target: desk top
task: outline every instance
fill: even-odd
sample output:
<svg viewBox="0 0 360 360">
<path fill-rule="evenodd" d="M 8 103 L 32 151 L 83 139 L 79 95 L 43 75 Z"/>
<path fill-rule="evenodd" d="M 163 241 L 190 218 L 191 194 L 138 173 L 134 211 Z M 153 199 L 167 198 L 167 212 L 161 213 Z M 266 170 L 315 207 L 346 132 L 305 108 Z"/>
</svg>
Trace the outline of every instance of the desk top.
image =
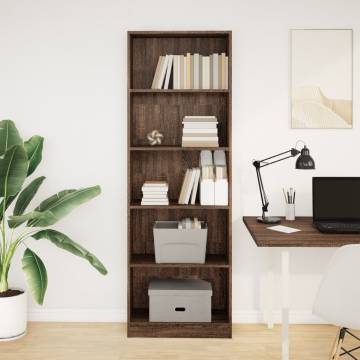
<svg viewBox="0 0 360 360">
<path fill-rule="evenodd" d="M 312 224 L 312 217 L 297 217 L 295 221 L 286 221 L 283 217 L 280 225 L 287 226 L 299 229 L 302 231 L 289 234 L 279 232 L 268 229 L 267 228 L 274 225 L 269 224 L 265 224 L 257 222 L 256 217 L 244 216 L 243 220 L 246 226 L 254 240 L 257 246 L 262 247 L 337 247 L 349 244 L 360 244 L 360 234 L 327 234 L 319 232 Z"/>
</svg>

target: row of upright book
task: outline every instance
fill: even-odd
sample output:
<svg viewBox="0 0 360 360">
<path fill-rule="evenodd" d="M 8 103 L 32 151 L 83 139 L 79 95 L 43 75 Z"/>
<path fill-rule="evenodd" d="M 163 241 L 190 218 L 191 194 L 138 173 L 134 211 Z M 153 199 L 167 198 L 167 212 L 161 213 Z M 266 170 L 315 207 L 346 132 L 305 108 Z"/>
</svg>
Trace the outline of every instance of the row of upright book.
<svg viewBox="0 0 360 360">
<path fill-rule="evenodd" d="M 182 122 L 183 126 L 182 143 L 182 147 L 219 147 L 218 128 L 217 129 L 218 121 L 216 116 L 185 116 Z"/>
<path fill-rule="evenodd" d="M 185 55 L 165 55 L 159 57 L 154 76 L 151 89 L 209 89 L 228 89 L 228 56 L 224 53 L 219 54 L 215 53 L 208 56 L 201 55 L 197 53 L 193 54 L 188 53 Z"/>
</svg>

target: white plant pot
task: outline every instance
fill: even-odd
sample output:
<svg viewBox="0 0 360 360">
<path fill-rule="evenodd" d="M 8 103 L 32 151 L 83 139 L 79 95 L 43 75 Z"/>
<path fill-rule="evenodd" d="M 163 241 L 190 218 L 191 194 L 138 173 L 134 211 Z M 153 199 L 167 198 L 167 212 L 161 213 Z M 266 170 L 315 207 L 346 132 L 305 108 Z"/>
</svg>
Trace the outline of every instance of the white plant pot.
<svg viewBox="0 0 360 360">
<path fill-rule="evenodd" d="M 0 341 L 5 341 L 14 340 L 19 338 L 25 335 L 26 331 L 27 323 L 27 296 L 25 291 L 21 293 L 21 294 L 9 297 L 0 297 Z"/>
</svg>

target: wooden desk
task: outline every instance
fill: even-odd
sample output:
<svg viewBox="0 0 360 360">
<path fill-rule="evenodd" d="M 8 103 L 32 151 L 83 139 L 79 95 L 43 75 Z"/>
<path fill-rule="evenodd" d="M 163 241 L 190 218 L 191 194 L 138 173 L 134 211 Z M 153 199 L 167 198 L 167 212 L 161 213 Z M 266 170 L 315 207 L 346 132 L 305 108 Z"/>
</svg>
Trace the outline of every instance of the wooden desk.
<svg viewBox="0 0 360 360">
<path fill-rule="evenodd" d="M 244 216 L 243 220 L 257 246 L 262 247 L 337 247 L 349 244 L 360 244 L 360 234 L 325 234 L 318 231 L 312 224 L 312 217 L 299 217 L 294 221 L 287 221 L 282 218 L 281 225 L 297 228 L 300 232 L 289 234 L 282 233 L 268 229 L 272 224 L 265 224 L 257 222 L 256 217 Z"/>
<path fill-rule="evenodd" d="M 287 221 L 282 218 L 281 225 L 296 228 L 302 231 L 289 234 L 278 232 L 267 228 L 274 225 L 257 222 L 256 217 L 244 216 L 243 220 L 257 246 L 262 247 L 282 247 L 281 252 L 282 292 L 282 360 L 289 360 L 289 342 L 288 338 L 289 318 L 289 276 L 290 278 L 289 267 L 290 257 L 287 248 L 292 247 L 337 247 L 349 244 L 360 244 L 360 234 L 325 234 L 318 231 L 312 224 L 312 217 L 299 217 L 294 221 Z M 268 308 L 267 320 L 269 329 L 273 327 L 272 312 L 272 293 L 268 297 L 268 304 L 271 304 Z M 269 288 L 273 288 L 273 274 L 271 269 L 268 269 L 268 274 L 267 279 Z"/>
</svg>

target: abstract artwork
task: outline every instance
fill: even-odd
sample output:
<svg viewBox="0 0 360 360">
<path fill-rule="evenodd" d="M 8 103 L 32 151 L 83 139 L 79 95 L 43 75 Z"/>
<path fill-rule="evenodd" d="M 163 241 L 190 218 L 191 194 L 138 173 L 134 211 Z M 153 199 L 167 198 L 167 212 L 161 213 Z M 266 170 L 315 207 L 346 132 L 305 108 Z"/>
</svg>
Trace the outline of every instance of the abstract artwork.
<svg viewBox="0 0 360 360">
<path fill-rule="evenodd" d="M 345 129 L 352 128 L 353 120 L 353 103 L 352 94 L 353 86 L 352 82 L 353 76 L 353 41 L 352 30 L 348 29 L 334 30 L 328 29 L 310 30 L 291 30 L 291 127 L 299 129 L 311 128 L 324 129 Z"/>
</svg>

